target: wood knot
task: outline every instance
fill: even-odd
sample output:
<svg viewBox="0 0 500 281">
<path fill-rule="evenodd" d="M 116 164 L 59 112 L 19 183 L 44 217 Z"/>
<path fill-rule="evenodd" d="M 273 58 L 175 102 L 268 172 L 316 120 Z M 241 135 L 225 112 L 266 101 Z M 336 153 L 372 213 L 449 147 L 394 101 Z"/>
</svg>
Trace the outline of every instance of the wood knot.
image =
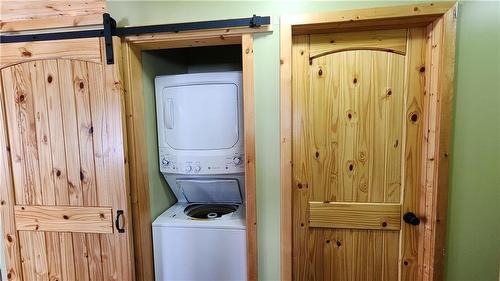
<svg viewBox="0 0 500 281">
<path fill-rule="evenodd" d="M 61 171 L 58 169 L 56 169 L 55 172 L 56 176 L 59 177 L 61 176 Z"/>
<path fill-rule="evenodd" d="M 101 213 L 100 212 L 99 217 L 102 219 L 106 218 L 105 217 L 105 215 Z"/>
<path fill-rule="evenodd" d="M 24 57 L 31 57 L 32 55 L 32 53 L 25 48 L 21 48 L 20 51 L 21 51 L 21 55 Z"/>
<path fill-rule="evenodd" d="M 416 123 L 418 120 L 418 114 L 415 112 L 411 114 L 410 119 L 413 123 Z"/>
<path fill-rule="evenodd" d="M 336 242 L 337 247 L 340 247 L 342 245 L 340 241 L 338 239 Z"/>
<path fill-rule="evenodd" d="M 83 171 L 80 171 L 80 180 L 83 181 L 85 180 L 85 176 Z"/>
<path fill-rule="evenodd" d="M 419 12 L 419 8 L 418 7 L 414 7 L 413 11 L 417 12 L 418 10 Z"/>
<path fill-rule="evenodd" d="M 382 222 L 382 225 L 381 223 L 382 227 L 387 227 L 387 222 L 383 221 L 385 222 Z"/>
<path fill-rule="evenodd" d="M 425 72 L 425 66 L 421 66 L 419 69 L 419 70 L 421 73 Z"/>
<path fill-rule="evenodd" d="M 323 70 L 321 69 L 319 69 L 318 74 L 320 76 L 324 75 L 323 74 Z"/>
<path fill-rule="evenodd" d="M 50 83 L 52 83 L 53 79 L 53 78 L 50 74 L 47 78 L 47 82 Z"/>
<path fill-rule="evenodd" d="M 18 103 L 22 103 L 24 102 L 26 98 L 24 94 L 25 93 L 19 92 L 18 95 L 17 101 Z"/>
<path fill-rule="evenodd" d="M 90 126 L 89 130 L 88 131 L 89 134 L 93 134 L 94 131 L 93 126 Z"/>
<path fill-rule="evenodd" d="M 354 85 L 355 84 L 358 82 L 357 78 L 354 78 L 353 81 Z"/>
<path fill-rule="evenodd" d="M 336 42 L 333 40 L 331 40 L 330 43 L 332 43 L 332 44 Z"/>
<path fill-rule="evenodd" d="M 11 243 L 13 242 L 13 239 L 11 235 L 9 234 L 7 234 L 6 237 L 8 242 Z"/>
<path fill-rule="evenodd" d="M 317 150 L 315 153 L 315 158 L 319 158 L 320 154 Z"/>
<path fill-rule="evenodd" d="M 300 227 L 304 227 L 304 223 L 299 224 L 302 226 Z"/>
<path fill-rule="evenodd" d="M 1 205 L 5 205 L 7 203 L 3 200 L 1 201 L 0 202 Z"/>
<path fill-rule="evenodd" d="M 358 157 L 361 162 L 365 162 L 363 161 L 366 160 L 366 153 L 364 151 L 360 151 L 362 152 L 359 152 Z"/>
<path fill-rule="evenodd" d="M 400 141 L 396 140 L 394 146 L 394 148 L 397 148 L 399 144 L 399 142 Z"/>
<path fill-rule="evenodd" d="M 246 54 L 249 54 L 250 53 L 250 49 L 248 47 L 245 51 Z"/>
<path fill-rule="evenodd" d="M 392 94 L 392 90 L 390 89 L 388 89 L 386 93 L 387 96 L 391 96 Z"/>
<path fill-rule="evenodd" d="M 326 243 L 329 244 L 330 242 L 330 240 L 326 240 Z"/>
<path fill-rule="evenodd" d="M 409 262 L 408 264 L 408 260 L 407 262 L 406 260 L 402 263 L 406 266 L 408 266 Z"/>
<path fill-rule="evenodd" d="M 363 192 L 367 192 L 368 188 L 368 185 L 366 181 L 365 180 L 361 180 L 363 181 L 360 181 L 359 186 L 359 190 Z"/>
<path fill-rule="evenodd" d="M 79 83 L 79 88 L 82 89 L 84 88 L 84 84 L 81 80 Z"/>
<path fill-rule="evenodd" d="M 299 53 L 302 55 L 304 55 L 304 51 L 303 50 Z"/>
<path fill-rule="evenodd" d="M 354 169 L 354 164 L 352 163 L 351 162 L 348 166 L 349 171 L 353 171 Z"/>
<path fill-rule="evenodd" d="M 68 220 L 70 218 L 66 215 L 63 215 L 63 219 Z"/>
<path fill-rule="evenodd" d="M 349 112 L 347 115 L 348 119 L 352 119 L 352 113 Z"/>
<path fill-rule="evenodd" d="M 297 185 L 299 189 L 302 189 L 302 184 L 301 183 L 297 183 L 299 184 Z"/>
</svg>

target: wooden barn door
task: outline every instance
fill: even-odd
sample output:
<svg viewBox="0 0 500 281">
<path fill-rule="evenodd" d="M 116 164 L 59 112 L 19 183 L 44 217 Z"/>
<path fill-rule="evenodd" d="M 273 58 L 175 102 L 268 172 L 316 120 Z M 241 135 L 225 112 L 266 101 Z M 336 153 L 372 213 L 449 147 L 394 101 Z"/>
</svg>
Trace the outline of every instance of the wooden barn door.
<svg viewBox="0 0 500 281">
<path fill-rule="evenodd" d="M 133 253 L 131 249 L 131 232 L 125 151 L 122 81 L 119 74 L 120 41 L 115 39 L 115 65 L 106 65 L 101 39 L 94 38 L 62 41 L 2 44 L 2 58 L 0 104 L 0 141 L 3 145 L 0 157 L 2 184 L 2 215 L 4 226 L 8 280 L 58 280 L 63 281 L 86 280 L 133 280 Z"/>
<path fill-rule="evenodd" d="M 425 69 L 427 33 L 425 28 L 304 35 L 294 36 L 292 52 L 292 92 L 293 132 L 292 143 L 293 173 L 293 280 L 371 281 L 416 280 L 420 270 L 419 251 L 422 228 L 421 219 L 420 193 L 423 187 L 421 177 L 423 122 L 423 111 L 425 92 Z"/>
</svg>

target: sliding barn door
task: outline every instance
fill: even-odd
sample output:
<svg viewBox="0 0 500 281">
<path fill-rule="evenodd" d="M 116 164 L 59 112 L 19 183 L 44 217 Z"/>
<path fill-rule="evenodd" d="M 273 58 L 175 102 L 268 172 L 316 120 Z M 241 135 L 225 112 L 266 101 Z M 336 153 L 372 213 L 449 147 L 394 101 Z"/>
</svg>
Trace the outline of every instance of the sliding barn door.
<svg viewBox="0 0 500 281">
<path fill-rule="evenodd" d="M 101 39 L 96 38 L 61 41 L 1 44 L 2 55 L 0 115 L 2 123 L 0 127 L 2 189 L 2 216 L 4 227 L 8 279 L 13 280 L 52 280 L 66 281 L 85 280 L 133 280 L 133 253 L 131 249 L 131 230 L 128 198 L 122 99 L 122 83 L 119 72 L 119 40 L 115 40 L 115 65 L 106 65 Z"/>
<path fill-rule="evenodd" d="M 421 175 L 423 128 L 423 111 L 425 92 L 425 59 L 427 36 L 425 28 L 304 35 L 294 37 L 292 54 L 293 114 L 293 274 L 294 280 L 371 281 L 416 280 L 419 273 L 419 248 L 423 245 L 419 239 L 422 233 L 420 195 L 423 187 Z"/>
</svg>

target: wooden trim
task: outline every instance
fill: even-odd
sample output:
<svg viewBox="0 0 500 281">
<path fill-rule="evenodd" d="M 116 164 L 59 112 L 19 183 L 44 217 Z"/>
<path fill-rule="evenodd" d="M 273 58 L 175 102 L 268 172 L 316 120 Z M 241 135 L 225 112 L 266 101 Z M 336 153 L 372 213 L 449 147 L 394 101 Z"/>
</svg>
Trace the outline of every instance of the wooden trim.
<svg viewBox="0 0 500 281">
<path fill-rule="evenodd" d="M 16 229 L 19 231 L 44 231 L 67 232 L 96 233 L 113 233 L 113 225 L 111 207 L 87 207 L 59 206 L 23 206 L 17 205 L 15 208 L 15 213 Z"/>
<path fill-rule="evenodd" d="M 425 280 L 443 280 L 447 200 L 450 152 L 452 104 L 454 73 L 455 47 L 456 11 L 457 6 L 455 2 L 440 2 L 412 5 L 376 8 L 301 15 L 283 16 L 280 20 L 280 105 L 281 177 L 281 280 L 292 280 L 292 181 L 291 132 L 292 118 L 291 83 L 292 79 L 291 64 L 291 57 L 292 35 L 352 31 L 374 30 L 415 26 L 426 26 L 443 19 L 443 29 L 441 53 L 439 60 L 440 64 L 437 81 L 437 86 L 440 92 L 440 106 L 436 116 L 440 116 L 439 121 L 436 126 L 436 134 L 439 138 L 435 155 L 438 163 L 433 178 L 437 185 L 432 194 L 425 193 L 421 196 L 426 198 L 427 202 L 434 202 L 433 213 L 426 214 L 426 218 L 434 225 L 429 232 L 431 241 L 427 241 L 431 246 L 432 257 L 424 262 L 424 267 L 429 267 L 431 272 Z"/>
<path fill-rule="evenodd" d="M 434 3 L 427 3 L 411 5 L 382 7 L 348 10 L 309 14 L 289 15 L 281 17 L 282 21 L 292 26 L 301 26 L 305 25 L 304 29 L 315 29 L 314 25 L 325 24 L 343 25 L 345 23 L 352 23 L 370 20 L 380 20 L 397 19 L 402 24 L 407 22 L 409 18 L 420 17 L 426 18 L 426 20 L 431 19 L 427 16 L 434 16 L 434 19 L 443 15 L 455 5 L 455 2 L 436 2 Z"/>
<path fill-rule="evenodd" d="M 242 55 L 243 89 L 244 125 L 245 169 L 245 190 L 247 245 L 247 280 L 258 280 L 257 259 L 258 259 L 257 250 L 257 229 L 256 206 L 255 145 L 255 121 L 254 98 L 254 79 L 253 36 L 251 33 L 242 35 Z"/>
<path fill-rule="evenodd" d="M 29 61 L 48 59 L 71 59 L 88 61 L 97 63 L 101 63 L 101 51 L 99 47 L 99 38 L 85 38 L 81 39 L 72 39 L 64 40 L 64 43 L 57 41 L 41 41 L 14 43 L 0 43 L 0 69 L 13 65 Z"/>
<path fill-rule="evenodd" d="M 126 121 L 127 130 L 129 170 L 131 197 L 131 204 L 133 227 L 133 232 L 136 274 L 137 280 L 154 280 L 153 255 L 153 250 L 149 193 L 148 163 L 147 154 L 146 131 L 145 122 L 142 68 L 142 54 L 140 49 L 122 41 L 124 68 Z"/>
<path fill-rule="evenodd" d="M 55 1 L 2 1 L 1 10 L 2 17 L 0 21 L 0 32 L 12 32 L 30 30 L 54 28 L 73 26 L 73 27 L 89 25 L 102 24 L 102 14 L 106 12 L 106 0 L 72 1 L 69 3 L 66 1 Z"/>
<path fill-rule="evenodd" d="M 291 69 L 291 60 L 292 30 L 290 25 L 282 18 L 280 22 L 280 143 L 280 161 L 281 219 L 281 280 L 292 280 L 292 191 L 292 126 L 292 112 Z"/>
<path fill-rule="evenodd" d="M 6 110 L 4 100 L 4 93 L 1 75 L 0 76 L 0 187 L 0 216 L 2 228 L 2 236 L 5 261 L 5 268 L 7 280 L 22 280 L 21 258 L 19 244 L 19 239 L 15 224 L 14 215 L 15 198 L 14 191 L 10 149 L 8 139 L 8 134 L 6 114 Z"/>
<path fill-rule="evenodd" d="M 257 29 L 244 28 L 236 29 L 224 29 L 190 32 L 156 34 L 150 35 L 130 36 L 122 39 L 122 46 L 124 54 L 125 77 L 134 77 L 126 79 L 125 87 L 126 93 L 125 98 L 129 147 L 128 156 L 130 168 L 130 185 L 131 191 L 134 234 L 134 242 L 136 258 L 136 280 L 150 281 L 154 279 L 152 246 L 151 223 L 149 200 L 149 183 L 147 171 L 148 160 L 146 150 L 146 138 L 144 122 L 144 103 L 141 54 L 145 50 L 197 46 L 209 46 L 225 44 L 242 44 L 244 115 L 245 128 L 244 132 L 245 154 L 245 187 L 247 234 L 247 260 L 248 280 L 258 280 L 257 257 L 257 232 L 255 168 L 254 104 L 253 51 L 253 33 L 258 32 L 270 31 L 270 26 L 264 26 Z"/>
<path fill-rule="evenodd" d="M 335 228 L 350 229 L 368 229 L 391 230 L 399 230 L 401 227 L 401 204 L 387 203 L 367 203 L 327 202 L 309 202 L 309 206 L 310 220 L 309 225 L 312 227 Z"/>
<path fill-rule="evenodd" d="M 181 48 L 196 47 L 207 46 L 230 45 L 236 45 L 241 44 L 241 35 L 221 36 L 215 37 L 200 37 L 195 39 L 187 38 L 177 38 L 166 40 L 159 40 L 152 42 L 146 42 L 136 43 L 133 45 L 141 45 L 141 50 L 151 50 L 164 49 Z"/>
<path fill-rule="evenodd" d="M 147 44 L 158 42 L 166 42 L 180 40 L 192 40 L 214 38 L 241 37 L 245 34 L 268 32 L 272 32 L 272 25 L 266 25 L 256 28 L 248 28 L 250 27 L 242 28 L 232 28 L 214 29 L 195 31 L 190 31 L 174 33 L 158 33 L 127 36 L 124 37 L 124 40 L 128 42 L 140 45 L 141 49 L 146 50 L 147 48 Z M 145 43 L 145 45 L 141 45 L 141 43 Z"/>
<path fill-rule="evenodd" d="M 444 280 L 444 267 L 445 261 L 448 197 L 449 177 L 449 173 L 451 157 L 451 147 L 452 125 L 455 65 L 456 35 L 456 27 L 458 11 L 458 4 L 455 4 L 452 8 L 445 13 L 443 17 L 442 44 L 440 51 L 440 64 L 438 76 L 438 96 L 439 120 L 436 132 L 438 136 L 438 144 L 435 153 L 435 159 L 437 159 L 437 168 L 435 176 L 436 184 L 434 188 L 433 201 L 436 207 L 432 209 L 433 213 L 429 214 L 429 220 L 433 223 L 434 237 L 430 240 L 434 242 L 433 248 L 429 248 L 433 251 L 433 259 L 429 261 L 428 265 L 432 270 L 432 274 L 428 280 Z"/>
</svg>

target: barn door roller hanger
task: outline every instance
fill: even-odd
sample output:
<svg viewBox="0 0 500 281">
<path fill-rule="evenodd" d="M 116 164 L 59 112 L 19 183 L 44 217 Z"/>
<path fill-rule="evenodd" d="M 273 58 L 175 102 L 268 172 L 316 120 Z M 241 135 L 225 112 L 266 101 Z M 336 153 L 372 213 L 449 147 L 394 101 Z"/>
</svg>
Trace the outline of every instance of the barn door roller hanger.
<svg viewBox="0 0 500 281">
<path fill-rule="evenodd" d="M 74 31 L 46 33 L 19 35 L 0 35 L 0 43 L 9 43 L 24 42 L 58 40 L 98 37 L 104 37 L 105 41 L 106 55 L 107 64 L 114 64 L 114 60 L 112 36 L 123 36 L 145 34 L 150 33 L 177 32 L 198 30 L 222 28 L 241 27 L 247 27 L 256 28 L 261 26 L 270 24 L 270 16 L 260 16 L 254 15 L 249 18 L 244 18 L 208 21 L 179 23 L 131 27 L 116 27 L 116 21 L 107 13 L 103 13 L 103 29 Z"/>
</svg>

